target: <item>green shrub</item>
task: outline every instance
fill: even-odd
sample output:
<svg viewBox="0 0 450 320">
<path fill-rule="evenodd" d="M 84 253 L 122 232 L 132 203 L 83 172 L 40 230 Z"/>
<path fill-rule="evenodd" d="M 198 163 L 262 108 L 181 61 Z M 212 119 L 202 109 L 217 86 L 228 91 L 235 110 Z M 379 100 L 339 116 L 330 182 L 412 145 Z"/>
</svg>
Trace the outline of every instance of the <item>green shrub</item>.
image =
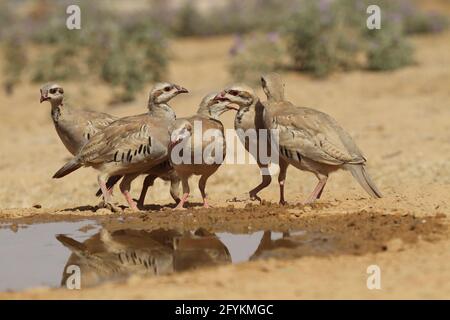
<svg viewBox="0 0 450 320">
<path fill-rule="evenodd" d="M 81 30 L 67 30 L 62 16 L 53 16 L 47 24 L 38 32 L 34 34 L 33 39 L 44 47 L 38 59 L 35 63 L 32 79 L 39 82 L 65 80 L 75 80 L 81 77 L 93 77 L 99 79 L 115 89 L 112 103 L 119 102 L 127 102 L 133 100 L 137 92 L 150 82 L 160 80 L 167 67 L 168 59 L 166 37 L 160 26 L 151 19 L 143 12 L 133 15 L 121 15 L 102 6 L 102 2 L 94 2 L 78 1 L 83 13 Z M 61 11 L 61 7 L 55 11 Z M 100 19 L 102 23 L 96 23 Z"/>
<path fill-rule="evenodd" d="M 176 35 L 181 36 L 185 36 L 202 35 L 210 31 L 205 28 L 205 21 L 203 15 L 199 13 L 197 7 L 191 2 L 186 2 L 177 12 L 173 23 L 172 30 Z"/>
<path fill-rule="evenodd" d="M 27 63 L 27 59 L 26 50 L 24 44 L 23 38 L 18 35 L 12 35 L 4 39 L 3 48 L 3 58 L 6 63 L 3 64 L 3 83 L 4 89 L 7 94 L 12 94 L 16 85 L 20 82 L 21 77 Z"/>
<path fill-rule="evenodd" d="M 288 52 L 295 69 L 308 71 L 317 76 L 324 76 L 336 70 L 348 70 L 358 67 L 373 70 L 391 70 L 403 67 L 413 62 L 413 48 L 406 39 L 405 26 L 408 17 L 417 16 L 417 9 L 411 6 L 407 7 L 400 2 L 396 1 L 377 0 L 373 1 L 363 0 L 342 0 L 338 1 L 324 0 L 319 1 L 303 0 L 298 11 L 294 13 L 288 21 L 285 29 L 288 42 Z M 368 30 L 366 26 L 367 15 L 366 10 L 369 4 L 378 4 L 381 9 L 381 29 Z M 365 62 L 359 59 L 360 55 L 365 57 Z"/>
<path fill-rule="evenodd" d="M 366 67 L 370 70 L 375 70 L 379 71 L 388 70 L 394 70 L 409 65 L 413 63 L 413 47 L 406 37 L 405 30 L 405 17 L 411 14 L 417 10 L 416 8 L 403 2 L 393 1 L 378 0 L 378 4 L 382 11 L 381 29 L 368 30 L 366 27 L 362 34 L 367 62 Z"/>
<path fill-rule="evenodd" d="M 269 34 L 248 35 L 246 38 L 237 38 L 234 46 L 231 51 L 232 57 L 229 70 L 234 80 L 241 81 L 247 81 L 253 83 L 258 83 L 261 74 L 279 69 L 283 64 L 285 53 L 284 47 L 277 34 L 273 33 Z"/>
<path fill-rule="evenodd" d="M 408 65 L 413 62 L 413 49 L 411 44 L 405 39 L 400 30 L 401 26 L 397 26 L 387 23 L 385 23 L 383 27 L 375 32 L 371 32 L 368 38 L 367 53 L 367 67 L 371 70 L 394 70 Z"/>
<path fill-rule="evenodd" d="M 244 33 L 256 30 L 263 32 L 277 31 L 280 27 L 286 17 L 295 5 L 297 0 L 231 0 L 217 4 L 216 5 L 202 12 L 195 3 L 191 1 L 186 3 L 175 11 L 173 20 L 169 22 L 169 28 L 176 36 L 207 36 L 238 33 Z"/>
<path fill-rule="evenodd" d="M 78 52 L 71 44 L 65 44 L 49 50 L 42 50 L 38 57 L 35 61 L 33 65 L 31 77 L 33 82 L 39 83 L 63 80 L 76 80 L 82 75 L 81 70 L 81 66 L 82 62 L 77 54 Z"/>
<path fill-rule="evenodd" d="M 288 42 L 289 54 L 292 60 L 294 68 L 311 72 L 317 76 L 324 76 L 333 71 L 339 69 L 350 69 L 355 67 L 355 56 L 359 48 L 359 29 L 348 24 L 347 16 L 349 12 L 339 7 L 345 2 L 317 1 L 310 0 L 302 2 L 301 8 L 289 19 L 285 29 Z"/>
<path fill-rule="evenodd" d="M 446 16 L 433 12 L 422 12 L 418 11 L 405 15 L 404 20 L 404 27 L 407 34 L 432 33 L 436 33 L 445 30 L 448 26 L 448 19 Z"/>
<path fill-rule="evenodd" d="M 101 80 L 117 89 L 114 98 L 112 102 L 126 102 L 134 100 L 135 94 L 147 83 L 160 80 L 167 68 L 168 58 L 167 45 L 164 35 L 157 31 L 158 27 L 154 27 L 149 23 L 142 23 L 138 22 L 123 26 L 121 31 L 117 30 L 113 27 L 105 30 L 105 34 L 101 35 L 103 39 L 107 39 L 107 46 L 100 42 L 95 45 L 88 60 L 92 70 L 98 70 Z"/>
<path fill-rule="evenodd" d="M 8 32 L 8 28 L 10 28 L 13 23 L 14 18 L 13 17 L 13 13 L 8 2 L 4 1 L 3 1 L 1 2 L 0 3 L 0 39 L 3 39 Z"/>
</svg>

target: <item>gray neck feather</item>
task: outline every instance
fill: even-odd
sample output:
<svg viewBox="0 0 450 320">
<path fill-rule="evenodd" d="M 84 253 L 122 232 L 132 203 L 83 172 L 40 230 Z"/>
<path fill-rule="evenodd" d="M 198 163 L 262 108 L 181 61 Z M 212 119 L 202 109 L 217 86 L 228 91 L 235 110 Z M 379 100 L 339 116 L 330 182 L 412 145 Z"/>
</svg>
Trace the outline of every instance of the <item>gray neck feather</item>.
<svg viewBox="0 0 450 320">
<path fill-rule="evenodd" d="M 172 108 L 167 104 L 166 103 L 162 103 L 158 104 L 151 101 L 148 105 L 149 113 L 150 116 L 156 117 L 163 118 L 171 121 L 176 119 L 176 115 Z"/>
</svg>

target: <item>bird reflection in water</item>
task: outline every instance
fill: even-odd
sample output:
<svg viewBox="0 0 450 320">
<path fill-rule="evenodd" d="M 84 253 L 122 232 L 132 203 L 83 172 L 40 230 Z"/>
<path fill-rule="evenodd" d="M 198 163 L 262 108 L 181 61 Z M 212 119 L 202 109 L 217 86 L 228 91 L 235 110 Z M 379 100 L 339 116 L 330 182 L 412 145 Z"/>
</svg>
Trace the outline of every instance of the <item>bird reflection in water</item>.
<svg viewBox="0 0 450 320">
<path fill-rule="evenodd" d="M 171 273 L 196 269 L 202 267 L 207 267 L 228 264 L 232 262 L 232 257 L 229 250 L 216 234 L 201 228 L 193 232 L 189 231 L 183 232 L 160 229 L 150 231 L 126 229 L 112 232 L 104 229 L 82 243 L 63 235 L 58 235 L 57 238 L 61 243 L 72 251 L 64 269 L 61 284 L 64 286 L 71 275 L 67 268 L 72 265 L 79 266 L 81 274 L 81 287 L 93 286 L 105 281 L 123 279 L 133 274 L 148 276 L 166 275 Z M 310 240 L 303 231 L 295 233 L 284 232 L 279 236 L 270 231 L 264 231 L 258 245 L 246 259 L 253 260 L 275 258 L 286 258 L 296 252 L 296 248 L 305 248 L 304 244 L 314 242 L 314 237 Z M 225 237 L 230 241 L 239 241 L 239 243 L 234 243 L 233 247 L 239 251 L 254 242 L 245 240 L 232 234 L 226 234 Z"/>
<path fill-rule="evenodd" d="M 63 245 L 70 249 L 72 253 L 67 262 L 62 276 L 61 285 L 64 286 L 71 275 L 67 268 L 72 265 L 79 266 L 81 275 L 81 287 L 93 286 L 106 281 L 123 279 L 133 274 L 148 276 L 164 275 L 180 271 L 191 270 L 197 268 L 231 263 L 231 257 L 227 248 L 216 235 L 200 228 L 194 232 L 186 232 L 182 233 L 174 230 L 166 230 L 160 229 L 149 231 L 125 229 L 111 232 L 104 229 L 82 243 L 61 234 L 56 237 Z"/>
</svg>

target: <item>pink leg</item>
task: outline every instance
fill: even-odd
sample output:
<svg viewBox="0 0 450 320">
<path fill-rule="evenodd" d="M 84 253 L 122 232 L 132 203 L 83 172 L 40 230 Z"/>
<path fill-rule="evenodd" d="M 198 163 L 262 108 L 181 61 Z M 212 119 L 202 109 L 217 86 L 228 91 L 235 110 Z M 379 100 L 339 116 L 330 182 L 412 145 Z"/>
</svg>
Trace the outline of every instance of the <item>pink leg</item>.
<svg viewBox="0 0 450 320">
<path fill-rule="evenodd" d="M 180 200 L 180 201 L 176 207 L 175 209 L 177 210 L 181 210 L 185 209 L 184 206 L 184 204 L 187 200 L 189 196 L 189 193 L 185 193 Z"/>
<path fill-rule="evenodd" d="M 182 181 L 183 193 L 183 195 L 180 201 L 176 207 L 175 209 L 177 210 L 181 210 L 184 209 L 184 205 L 187 200 L 189 196 L 190 190 L 189 186 L 188 179 L 187 177 L 180 177 Z"/>
<path fill-rule="evenodd" d="M 131 209 L 137 211 L 138 209 L 130 193 L 131 182 L 139 175 L 137 174 L 133 174 L 129 175 L 125 175 L 122 180 L 120 184 L 120 189 Z"/>
<path fill-rule="evenodd" d="M 123 194 L 126 200 L 129 205 L 130 208 L 135 211 L 138 211 L 138 208 L 129 191 L 123 191 Z"/>
<path fill-rule="evenodd" d="M 207 198 L 206 191 L 205 191 L 207 179 L 208 179 L 210 175 L 204 176 L 206 175 L 202 175 L 199 181 L 199 188 L 202 196 L 203 202 L 203 207 L 206 208 L 210 208 L 209 203 L 208 205 Z"/>
<path fill-rule="evenodd" d="M 111 199 L 111 194 L 107 188 L 106 184 L 105 180 L 106 181 L 105 177 L 99 175 L 98 178 L 98 182 L 103 195 L 104 200 L 105 204 L 108 203 L 110 203 Z"/>
<path fill-rule="evenodd" d="M 305 203 L 305 204 L 309 204 L 314 202 L 319 196 L 324 188 L 327 181 L 327 177 L 320 178 L 320 179 L 318 183 L 315 188 L 311 194 L 307 199 Z"/>
</svg>

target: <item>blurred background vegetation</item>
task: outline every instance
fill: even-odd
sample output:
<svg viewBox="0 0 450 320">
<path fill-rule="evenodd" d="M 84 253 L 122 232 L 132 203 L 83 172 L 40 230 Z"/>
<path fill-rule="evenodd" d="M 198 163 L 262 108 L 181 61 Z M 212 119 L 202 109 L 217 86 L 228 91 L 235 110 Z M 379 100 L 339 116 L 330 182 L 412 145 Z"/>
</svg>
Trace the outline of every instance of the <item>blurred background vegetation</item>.
<svg viewBox="0 0 450 320">
<path fill-rule="evenodd" d="M 115 0 L 79 1 L 59 0 L 1 0 L 0 5 L 0 37 L 3 59 L 4 89 L 7 94 L 13 94 L 15 89 L 21 82 L 76 81 L 93 78 L 112 87 L 111 103 L 133 101 L 136 93 L 149 83 L 163 79 L 170 61 L 169 41 L 178 37 L 205 37 L 228 34 L 233 35 L 235 40 L 230 50 L 229 72 L 232 79 L 243 81 L 256 82 L 261 73 L 285 68 L 307 72 L 316 77 L 324 77 L 333 72 L 356 69 L 379 70 L 393 70 L 413 63 L 414 49 L 406 37 L 412 34 L 441 32 L 448 27 L 448 19 L 436 12 L 423 12 L 410 0 L 226 0 L 219 1 L 159 0 L 144 0 L 128 2 Z M 67 16 L 66 9 L 69 4 L 79 4 L 82 14 L 82 30 L 68 30 L 65 26 Z M 378 4 L 382 11 L 382 30 L 367 30 L 366 25 L 368 4 Z"/>
</svg>

